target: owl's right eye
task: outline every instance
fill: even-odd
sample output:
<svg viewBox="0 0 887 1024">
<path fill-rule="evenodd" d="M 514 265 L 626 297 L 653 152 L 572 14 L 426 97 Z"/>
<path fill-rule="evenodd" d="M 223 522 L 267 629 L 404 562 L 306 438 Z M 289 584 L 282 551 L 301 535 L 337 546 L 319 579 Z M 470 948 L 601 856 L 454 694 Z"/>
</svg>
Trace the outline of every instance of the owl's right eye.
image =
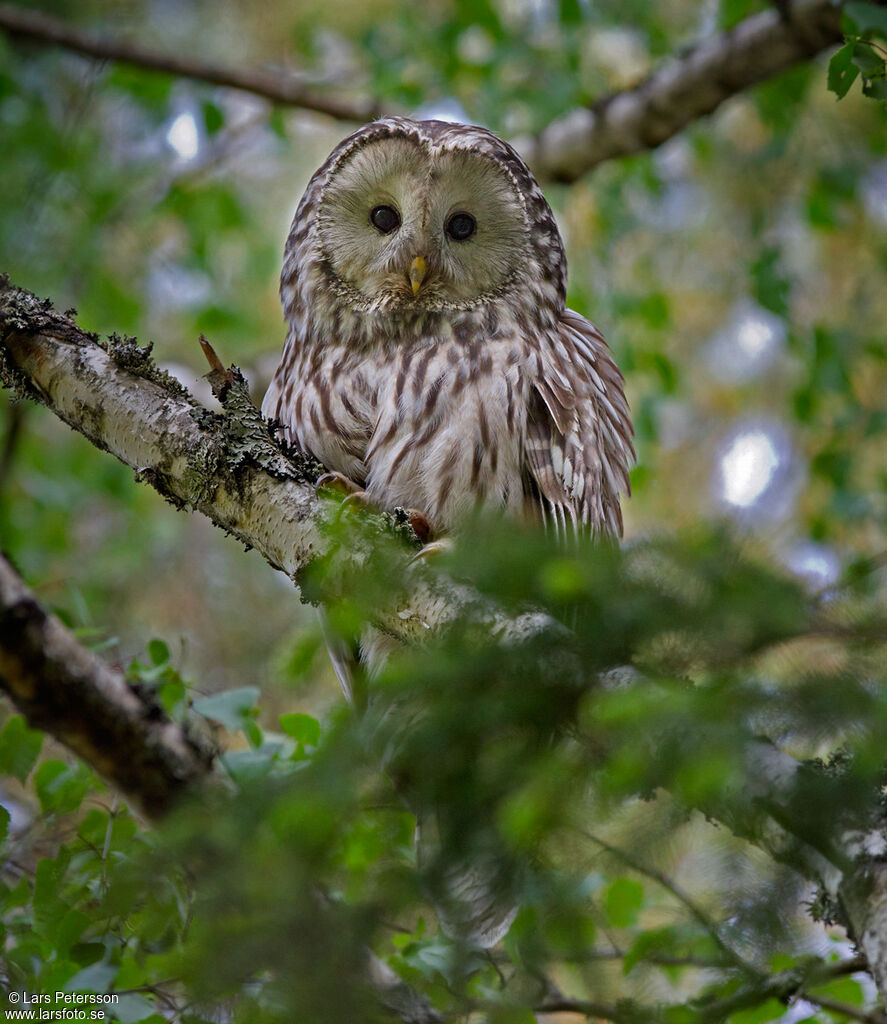
<svg viewBox="0 0 887 1024">
<path fill-rule="evenodd" d="M 401 220 L 397 210 L 390 206 L 386 205 L 380 205 L 373 208 L 370 214 L 370 219 L 372 223 L 378 230 L 384 234 L 388 234 L 395 230 L 400 226 Z"/>
</svg>

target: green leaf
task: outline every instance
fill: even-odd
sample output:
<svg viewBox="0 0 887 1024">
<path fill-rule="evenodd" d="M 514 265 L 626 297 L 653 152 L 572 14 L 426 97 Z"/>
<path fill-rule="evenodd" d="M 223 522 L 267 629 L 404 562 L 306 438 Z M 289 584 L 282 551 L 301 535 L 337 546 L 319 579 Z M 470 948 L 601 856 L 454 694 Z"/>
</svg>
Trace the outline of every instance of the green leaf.
<svg viewBox="0 0 887 1024">
<path fill-rule="evenodd" d="M 70 813 L 78 808 L 90 787 L 91 779 L 90 773 L 82 765 L 70 766 L 61 761 L 53 759 L 42 763 L 35 773 L 34 782 L 43 812 Z"/>
<path fill-rule="evenodd" d="M 869 79 L 865 80 L 862 91 L 865 96 L 879 100 L 887 100 L 887 79 L 882 77 L 875 79 Z"/>
<path fill-rule="evenodd" d="M 0 805 L 0 842 L 5 841 L 8 831 L 10 820 L 10 815 L 8 810 L 4 806 Z"/>
<path fill-rule="evenodd" d="M 221 759 L 222 763 L 236 783 L 244 785 L 267 776 L 274 767 L 278 757 L 280 744 L 268 743 L 257 749 L 230 752 L 223 755 Z"/>
<path fill-rule="evenodd" d="M 775 247 L 765 246 L 750 267 L 754 296 L 761 306 L 781 316 L 785 316 L 788 310 L 788 299 L 790 284 L 782 270 L 780 250 Z"/>
<path fill-rule="evenodd" d="M 215 104 L 209 101 L 204 101 L 202 107 L 203 119 L 207 134 L 211 136 L 217 133 L 224 126 L 224 116 L 222 110 Z"/>
<path fill-rule="evenodd" d="M 785 1005 L 775 999 L 771 999 L 761 1005 L 737 1012 L 728 1017 L 729 1024 L 769 1024 L 782 1018 L 786 1011 Z"/>
<path fill-rule="evenodd" d="M 258 687 L 243 687 L 196 699 L 193 704 L 193 710 L 199 714 L 219 722 L 229 731 L 237 731 L 242 727 L 244 718 L 250 714 L 256 706 L 259 695 Z"/>
<path fill-rule="evenodd" d="M 135 994 L 122 994 L 113 1009 L 114 1015 L 122 1024 L 136 1024 L 153 1016 L 157 1013 L 156 1007 L 141 995 Z"/>
<path fill-rule="evenodd" d="M 884 72 L 884 61 L 877 51 L 870 45 L 863 41 L 858 41 L 853 44 L 853 54 L 852 59 L 854 64 L 864 75 L 873 76 L 881 76 Z"/>
<path fill-rule="evenodd" d="M 170 652 L 168 646 L 163 640 L 155 638 L 150 641 L 147 646 L 147 650 L 149 657 L 154 665 L 158 666 L 166 664 L 170 658 Z"/>
<path fill-rule="evenodd" d="M 68 980 L 63 987 L 63 991 L 74 992 L 103 993 L 108 991 L 119 970 L 118 966 L 100 962 L 83 969 Z"/>
<path fill-rule="evenodd" d="M 320 723 L 310 715 L 294 712 L 281 715 L 279 719 L 281 728 L 285 734 L 291 737 L 301 744 L 308 746 L 318 746 L 320 739 Z"/>
<path fill-rule="evenodd" d="M 607 914 L 613 926 L 618 927 L 629 927 L 635 924 L 640 909 L 643 903 L 644 894 L 643 885 L 631 879 L 621 878 L 613 882 L 606 891 L 605 898 L 605 906 Z"/>
<path fill-rule="evenodd" d="M 821 993 L 841 1002 L 854 1006 L 863 1006 L 865 1002 L 865 993 L 859 982 L 849 977 L 836 979 L 824 986 L 816 986 L 812 989 L 813 993 Z"/>
<path fill-rule="evenodd" d="M 24 718 L 17 714 L 9 719 L 0 735 L 0 773 L 12 775 L 24 784 L 37 759 L 42 746 L 43 734 L 28 727 Z"/>
<path fill-rule="evenodd" d="M 827 82 L 828 88 L 840 99 L 844 97 L 860 73 L 853 61 L 854 43 L 848 43 L 836 52 L 829 62 Z"/>
<path fill-rule="evenodd" d="M 38 862 L 34 876 L 34 889 L 33 902 L 35 927 L 43 934 L 52 936 L 55 932 L 58 924 L 70 908 L 59 893 L 59 888 L 70 863 L 70 852 L 64 847 L 55 859 L 45 858 Z"/>
</svg>

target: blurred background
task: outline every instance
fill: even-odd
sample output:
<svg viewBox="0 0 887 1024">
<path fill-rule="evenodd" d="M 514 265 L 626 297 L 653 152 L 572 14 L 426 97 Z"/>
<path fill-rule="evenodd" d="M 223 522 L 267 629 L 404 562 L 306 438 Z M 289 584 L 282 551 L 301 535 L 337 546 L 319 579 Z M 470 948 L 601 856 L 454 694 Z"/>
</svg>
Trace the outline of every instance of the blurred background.
<svg viewBox="0 0 887 1024">
<path fill-rule="evenodd" d="M 887 121 L 883 105 L 853 90 L 839 103 L 827 89 L 824 57 L 736 97 L 656 151 L 607 162 L 572 186 L 543 184 L 567 243 L 570 305 L 600 326 L 626 376 L 639 454 L 625 511 L 627 546 L 700 523 L 728 521 L 748 550 L 821 590 L 858 562 L 887 549 Z M 285 336 L 277 289 L 283 245 L 295 207 L 312 172 L 353 125 L 302 111 L 277 108 L 254 96 L 7 38 L 0 31 L 0 271 L 63 308 L 73 307 L 88 330 L 133 334 L 209 405 L 198 335 L 205 333 L 224 362 L 243 367 L 260 402 Z M 379 96 L 416 116 L 476 121 L 509 138 L 540 130 L 558 114 L 639 81 L 669 55 L 770 5 L 752 0 L 369 0 L 250 2 L 48 0 L 39 7 L 79 27 L 161 51 L 229 65 L 280 68 L 338 96 Z M 40 598 L 113 660 L 126 664 L 154 637 L 165 640 L 176 668 L 202 692 L 260 686 L 267 709 L 323 711 L 341 700 L 310 612 L 288 582 L 200 518 L 179 513 L 47 411 L 0 394 L 0 540 Z M 699 820 L 679 834 L 671 811 L 644 806 L 646 836 L 661 833 L 663 855 L 679 879 L 713 892 L 730 879 L 738 930 L 761 907 L 761 855 Z M 635 897 L 624 885 L 611 899 L 617 926 Z M 658 975 L 633 993 L 664 998 L 669 986 Z M 807 931 L 803 941 L 820 950 L 841 936 Z M 784 880 L 781 898 L 797 912 L 799 883 Z"/>
</svg>

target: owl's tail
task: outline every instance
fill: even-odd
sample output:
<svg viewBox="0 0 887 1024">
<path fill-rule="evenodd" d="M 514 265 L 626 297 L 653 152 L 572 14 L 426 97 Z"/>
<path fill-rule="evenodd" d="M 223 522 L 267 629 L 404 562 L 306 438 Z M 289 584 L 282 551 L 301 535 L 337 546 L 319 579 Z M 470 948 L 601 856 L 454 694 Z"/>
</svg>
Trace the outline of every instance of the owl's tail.
<svg viewBox="0 0 887 1024">
<path fill-rule="evenodd" d="M 428 896 L 434 907 L 446 936 L 482 948 L 489 948 L 497 944 L 507 933 L 519 910 L 513 871 L 493 850 L 473 850 L 461 856 L 442 851 L 437 815 L 417 813 L 408 793 L 398 790 L 400 797 L 418 820 L 415 835 L 417 864 L 423 876 Z M 397 641 L 370 626 L 365 628 L 359 644 L 349 644 L 334 632 L 322 608 L 318 610 L 322 632 L 334 670 L 347 700 L 361 711 L 367 706 L 367 681 L 379 672 L 388 656 L 398 645 Z M 398 729 L 409 729 L 408 715 L 404 715 L 405 720 L 398 723 Z M 390 749 L 381 753 L 383 762 L 387 762 L 393 753 Z M 398 714 L 395 706 L 386 712 L 385 718 Z"/>
<path fill-rule="evenodd" d="M 437 825 L 432 820 L 417 824 L 416 835 L 417 861 L 426 878 L 430 896 L 444 932 L 449 937 L 480 948 L 491 948 L 503 939 L 517 915 L 519 908 L 513 871 L 491 851 L 479 852 L 473 849 L 470 855 L 460 859 L 442 859 Z"/>
</svg>

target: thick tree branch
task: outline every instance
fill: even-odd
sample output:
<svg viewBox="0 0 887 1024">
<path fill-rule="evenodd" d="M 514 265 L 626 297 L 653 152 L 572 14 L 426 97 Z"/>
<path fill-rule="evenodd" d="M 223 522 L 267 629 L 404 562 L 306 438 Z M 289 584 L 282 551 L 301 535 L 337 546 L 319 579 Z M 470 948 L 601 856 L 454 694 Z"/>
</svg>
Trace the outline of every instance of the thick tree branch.
<svg viewBox="0 0 887 1024">
<path fill-rule="evenodd" d="M 133 340 L 112 336 L 106 344 L 79 328 L 72 319 L 0 277 L 0 383 L 50 407 L 63 421 L 126 464 L 175 506 L 198 511 L 248 546 L 256 548 L 270 564 L 296 579 L 309 563 L 328 552 L 329 539 L 321 527 L 324 512 L 313 485 L 323 467 L 303 455 L 285 458 L 271 440 L 266 425 L 250 400 L 243 377 L 235 373 L 223 389 L 225 412 L 217 415 L 197 404 L 187 391 L 152 363 L 148 349 L 140 349 Z M 483 606 L 474 592 L 439 580 L 418 565 L 409 572 L 409 592 L 393 593 L 391 606 L 379 610 L 373 624 L 400 640 L 412 643 L 459 615 L 470 600 L 480 625 L 495 635 L 521 636 L 540 627 L 540 615 L 509 619 L 490 606 Z M 392 565 L 392 577 L 397 580 L 399 570 Z"/>
<path fill-rule="evenodd" d="M 785 3 L 785 12 L 766 11 L 743 20 L 730 31 L 712 35 L 682 55 L 672 59 L 633 88 L 606 96 L 589 108 L 576 109 L 551 123 L 539 136 L 516 143 L 538 177 L 570 183 L 603 161 L 657 147 L 694 121 L 714 111 L 725 100 L 842 41 L 839 6 L 829 0 L 796 0 Z"/>
<path fill-rule="evenodd" d="M 215 755 L 209 744 L 169 719 L 153 700 L 140 694 L 99 657 L 82 647 L 59 620 L 45 611 L 5 557 L 0 554 L 0 685 L 33 726 L 48 732 L 106 777 L 152 817 L 168 810 L 176 800 L 206 778 Z"/>
<path fill-rule="evenodd" d="M 540 179 L 571 182 L 604 161 L 657 147 L 697 119 L 714 111 L 725 100 L 842 41 L 839 5 L 829 0 L 786 0 L 779 8 L 747 18 L 729 31 L 713 34 L 685 53 L 670 60 L 634 87 L 605 96 L 592 106 L 568 112 L 535 137 L 516 140 L 517 147 Z M 281 73 L 256 69 L 238 69 L 183 57 L 160 54 L 126 42 L 102 38 L 74 28 L 59 19 L 0 2 L 0 27 L 13 35 L 41 43 L 58 45 L 98 59 L 123 61 L 139 67 L 248 91 L 277 103 L 314 111 L 341 120 L 360 123 L 394 111 L 393 107 L 368 98 L 346 100 Z M 887 0 L 873 0 L 883 6 Z"/>
<path fill-rule="evenodd" d="M 297 107 L 329 116 L 336 119 L 361 123 L 379 117 L 386 109 L 380 102 L 367 98 L 350 99 L 335 97 L 326 86 L 310 86 L 291 72 L 236 68 L 188 57 L 162 54 L 122 40 L 107 38 L 80 30 L 52 16 L 7 3 L 0 3 L 0 27 L 10 35 L 44 44 L 57 45 L 89 57 L 126 63 L 145 69 L 246 91 L 280 104 Z"/>
</svg>

